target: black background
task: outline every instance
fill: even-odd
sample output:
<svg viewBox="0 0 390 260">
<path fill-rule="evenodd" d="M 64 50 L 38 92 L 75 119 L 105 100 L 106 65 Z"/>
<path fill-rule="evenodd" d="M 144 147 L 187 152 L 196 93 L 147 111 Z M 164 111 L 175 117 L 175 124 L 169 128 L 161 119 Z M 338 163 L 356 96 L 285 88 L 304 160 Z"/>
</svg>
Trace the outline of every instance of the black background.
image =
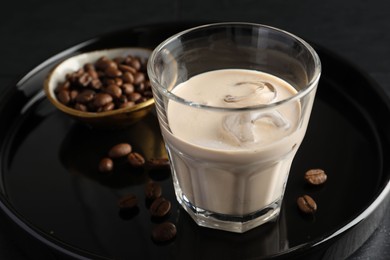
<svg viewBox="0 0 390 260">
<path fill-rule="evenodd" d="M 150 1 L 146 0 L 84 0 L 80 1 L 74 0 L 63 1 L 43 0 L 2 2 L 0 6 L 0 91 L 14 86 L 17 80 L 34 67 L 53 55 L 80 42 L 105 33 L 138 25 L 186 21 L 239 21 L 263 23 L 289 31 L 305 39 L 319 44 L 350 61 L 366 72 L 385 89 L 386 93 L 390 96 L 390 3 L 385 0 L 348 0 L 344 1 L 330 0 L 326 1 L 292 0 L 240 0 L 203 1 L 165 0 Z M 383 221 L 371 237 L 350 259 L 390 259 L 390 219 L 387 213 Z M 4 221 L 5 217 L 1 213 L 0 218 L 0 259 L 25 259 L 14 242 L 7 237 L 8 228 Z"/>
</svg>

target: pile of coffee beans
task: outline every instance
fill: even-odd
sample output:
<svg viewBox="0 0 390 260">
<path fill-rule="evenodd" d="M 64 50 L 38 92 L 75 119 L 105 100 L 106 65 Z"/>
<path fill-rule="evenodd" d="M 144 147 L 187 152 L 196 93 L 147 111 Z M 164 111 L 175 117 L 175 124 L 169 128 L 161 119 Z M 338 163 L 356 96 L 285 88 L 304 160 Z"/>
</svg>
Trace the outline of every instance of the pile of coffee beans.
<svg viewBox="0 0 390 260">
<path fill-rule="evenodd" d="M 311 169 L 307 171 L 306 170 L 304 177 L 305 182 L 309 185 L 315 186 L 319 186 L 324 184 L 327 180 L 327 176 L 324 170 L 322 169 Z M 298 207 L 301 211 L 302 212 L 306 214 L 314 214 L 317 210 L 317 204 L 314 199 L 310 196 L 306 194 L 297 198 L 297 205 Z"/>
<path fill-rule="evenodd" d="M 173 223 L 163 220 L 170 214 L 171 208 L 171 203 L 167 198 L 163 197 L 163 193 L 161 185 L 157 182 L 150 179 L 145 185 L 144 191 L 145 199 L 148 202 L 147 205 L 152 220 L 154 220 L 159 223 L 153 228 L 151 238 L 158 243 L 163 243 L 172 240 L 176 235 L 176 227 Z M 98 166 L 98 170 L 103 173 L 106 172 L 112 172 L 114 169 L 115 160 L 126 157 L 130 167 L 136 168 L 145 167 L 151 170 L 165 170 L 170 168 L 169 161 L 167 158 L 151 158 L 147 161 L 141 154 L 134 152 L 132 147 L 129 143 L 123 142 L 113 146 L 108 150 L 107 155 L 101 159 Z M 126 218 L 130 218 L 139 212 L 138 199 L 136 195 L 131 193 L 127 193 L 119 198 L 118 205 L 121 216 L 126 216 Z M 164 221 L 163 223 L 159 222 Z"/>
<path fill-rule="evenodd" d="M 86 112 L 100 112 L 109 111 L 121 108 L 132 107 L 140 103 L 152 98 L 151 86 L 146 71 L 146 61 L 132 55 L 128 55 L 124 57 L 118 57 L 111 59 L 104 56 L 100 57 L 95 63 L 88 63 L 78 70 L 67 74 L 64 81 L 56 87 L 55 92 L 57 99 L 63 104 L 74 109 Z"/>
</svg>

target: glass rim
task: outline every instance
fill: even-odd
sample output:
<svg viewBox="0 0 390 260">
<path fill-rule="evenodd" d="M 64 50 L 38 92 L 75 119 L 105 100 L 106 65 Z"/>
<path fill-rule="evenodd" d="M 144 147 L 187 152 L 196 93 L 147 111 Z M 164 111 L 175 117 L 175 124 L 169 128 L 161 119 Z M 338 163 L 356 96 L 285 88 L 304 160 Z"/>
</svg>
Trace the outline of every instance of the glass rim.
<svg viewBox="0 0 390 260">
<path fill-rule="evenodd" d="M 157 87 L 160 93 L 164 95 L 170 100 L 189 106 L 196 108 L 211 110 L 236 112 L 264 109 L 280 106 L 284 104 L 294 102 L 309 94 L 317 85 L 321 75 L 322 68 L 320 59 L 317 53 L 311 45 L 301 38 L 287 31 L 271 26 L 257 23 L 243 22 L 220 22 L 216 23 L 212 23 L 201 25 L 184 30 L 171 36 L 159 44 L 152 52 L 148 60 L 147 70 L 149 78 Z M 183 35 L 195 31 L 203 30 L 214 27 L 222 27 L 224 26 L 237 27 L 241 26 L 263 28 L 274 31 L 292 38 L 304 46 L 309 52 L 313 58 L 314 66 L 315 67 L 313 76 L 305 86 L 295 94 L 290 97 L 272 103 L 255 105 L 254 106 L 238 107 L 230 107 L 212 106 L 203 104 L 186 99 L 176 95 L 172 91 L 165 88 L 155 79 L 157 79 L 153 64 L 159 54 L 164 48 L 168 44 L 176 40 Z"/>
</svg>

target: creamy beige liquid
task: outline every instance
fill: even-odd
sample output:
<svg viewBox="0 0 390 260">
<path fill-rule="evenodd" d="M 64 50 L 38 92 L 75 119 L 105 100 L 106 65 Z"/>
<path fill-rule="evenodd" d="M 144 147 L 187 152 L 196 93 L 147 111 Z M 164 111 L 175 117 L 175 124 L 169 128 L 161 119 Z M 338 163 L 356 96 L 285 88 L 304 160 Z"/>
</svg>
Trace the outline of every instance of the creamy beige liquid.
<svg viewBox="0 0 390 260">
<path fill-rule="evenodd" d="M 162 132 L 165 138 L 175 170 L 176 193 L 181 199 L 184 194 L 186 200 L 202 209 L 217 213 L 242 216 L 262 209 L 273 203 L 282 199 L 287 178 L 291 163 L 297 149 L 303 138 L 306 127 L 299 127 L 301 108 L 299 101 L 290 102 L 286 105 L 264 111 L 255 110 L 232 113 L 225 111 L 217 110 L 201 109 L 178 103 L 171 100 L 168 104 L 167 115 L 171 134 L 166 128 L 162 127 Z M 172 92 L 182 98 L 198 103 L 216 107 L 245 107 L 264 104 L 271 104 L 290 97 L 296 94 L 296 90 L 286 82 L 272 75 L 256 71 L 236 69 L 226 69 L 207 72 L 194 77 L 174 88 Z"/>
</svg>

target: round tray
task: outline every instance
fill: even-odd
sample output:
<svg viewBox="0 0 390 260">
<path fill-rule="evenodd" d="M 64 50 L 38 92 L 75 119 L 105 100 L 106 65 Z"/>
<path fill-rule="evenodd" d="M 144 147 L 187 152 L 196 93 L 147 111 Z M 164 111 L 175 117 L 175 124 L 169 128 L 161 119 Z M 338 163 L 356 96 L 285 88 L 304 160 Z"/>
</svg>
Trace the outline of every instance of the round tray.
<svg viewBox="0 0 390 260">
<path fill-rule="evenodd" d="M 36 243 L 28 244 L 23 248 L 43 246 L 50 256 L 59 255 L 72 258 L 117 259 L 244 259 L 274 258 L 325 259 L 346 258 L 368 238 L 379 223 L 389 202 L 390 178 L 389 162 L 390 148 L 390 124 L 382 119 L 390 116 L 390 102 L 375 82 L 353 66 L 321 47 L 315 46 L 323 65 L 323 72 L 306 137 L 293 163 L 280 216 L 276 222 L 267 224 L 243 234 L 236 234 L 199 227 L 176 202 L 169 172 L 140 170 L 135 171 L 124 166 L 117 169 L 111 174 L 102 174 L 96 171 L 98 162 L 111 146 L 119 142 L 128 142 L 147 158 L 164 156 L 165 152 L 156 117 L 153 113 L 132 127 L 120 130 L 94 130 L 73 121 L 55 109 L 44 96 L 42 89 L 44 78 L 54 65 L 69 56 L 82 52 L 105 48 L 132 46 L 152 48 L 169 36 L 193 25 L 189 23 L 140 26 L 95 38 L 68 49 L 42 63 L 20 80 L 16 85 L 2 92 L 0 98 L 0 170 L 1 180 L 0 207 L 21 233 Z M 164 196 L 172 202 L 171 214 L 165 219 L 176 224 L 178 233 L 174 240 L 165 244 L 155 244 L 151 238 L 151 229 L 159 223 L 148 214 L 148 203 L 144 200 L 144 184 L 150 178 L 162 184 Z M 325 185 L 315 188 L 307 186 L 303 180 L 304 172 L 311 168 L 322 168 L 328 173 L 328 180 Z M 313 216 L 303 216 L 296 207 L 296 199 L 303 194 L 309 194 L 317 201 L 318 211 Z M 130 214 L 122 214 L 117 205 L 118 198 L 129 192 L 134 193 L 140 198 L 138 209 Z"/>
</svg>

